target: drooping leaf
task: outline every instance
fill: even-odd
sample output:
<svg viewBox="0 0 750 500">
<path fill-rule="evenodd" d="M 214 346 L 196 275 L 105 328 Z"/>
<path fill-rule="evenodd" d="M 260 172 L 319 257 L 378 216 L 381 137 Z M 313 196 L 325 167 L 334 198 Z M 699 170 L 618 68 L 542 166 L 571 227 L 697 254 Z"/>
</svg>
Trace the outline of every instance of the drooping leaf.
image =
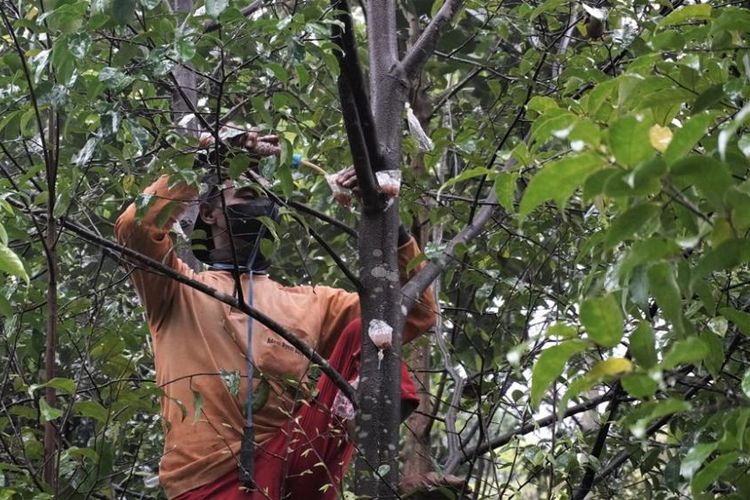
<svg viewBox="0 0 750 500">
<path fill-rule="evenodd" d="M 623 317 L 621 309 L 614 295 L 610 294 L 602 297 L 590 299 L 585 301 L 581 304 L 580 315 L 580 319 L 586 330 L 590 338 L 598 344 L 604 347 L 615 347 L 619 342 L 623 333 Z"/>
<path fill-rule="evenodd" d="M 532 178 L 525 191 L 519 207 L 519 216 L 524 217 L 541 204 L 548 200 L 554 200 L 560 208 L 564 207 L 566 201 L 588 176 L 603 164 L 602 160 L 596 155 L 592 153 L 584 153 L 579 155 L 568 157 L 548 164 Z"/>
<path fill-rule="evenodd" d="M 691 490 L 695 498 L 705 491 L 712 483 L 719 479 L 729 466 L 737 461 L 739 454 L 738 452 L 730 452 L 717 457 L 704 466 L 698 473 L 694 475 L 691 484 Z"/>
<path fill-rule="evenodd" d="M 531 397 L 531 404 L 533 408 L 537 408 L 544 394 L 551 384 L 561 375 L 566 363 L 575 354 L 581 352 L 585 349 L 587 344 L 580 340 L 570 340 L 544 350 L 540 355 L 533 367 L 532 374 Z"/>
<path fill-rule="evenodd" d="M 637 363 L 647 369 L 655 366 L 658 361 L 655 346 L 655 337 L 651 326 L 648 322 L 642 321 L 630 336 L 630 342 L 629 347 L 630 351 Z"/>
<path fill-rule="evenodd" d="M 16 276 L 24 280 L 28 285 L 29 281 L 29 277 L 21 260 L 15 252 L 5 245 L 0 245 L 0 271 L 4 272 L 11 275 Z"/>
<path fill-rule="evenodd" d="M 681 328 L 682 312 L 681 297 L 679 285 L 678 285 L 671 265 L 666 262 L 660 262 L 651 266 L 648 271 L 649 287 L 665 318 L 672 322 L 677 328 Z"/>
<path fill-rule="evenodd" d="M 645 121 L 640 121 L 636 118 L 631 116 L 626 116 L 616 121 L 610 125 L 609 132 L 609 144 L 616 161 L 626 167 L 632 167 L 654 155 L 654 151 L 651 147 L 649 137 L 650 124 Z"/>
<path fill-rule="evenodd" d="M 620 215 L 613 221 L 611 226 L 607 231 L 605 242 L 606 247 L 610 248 L 623 241 L 630 238 L 640 229 L 648 224 L 650 220 L 659 215 L 661 208 L 657 205 L 649 203 L 645 203 L 630 208 Z"/>
<path fill-rule="evenodd" d="M 701 113 L 692 117 L 684 123 L 682 127 L 676 129 L 667 149 L 664 153 L 664 159 L 668 165 L 672 165 L 678 160 L 686 156 L 699 141 L 703 138 L 714 118 L 710 113 Z"/>
<path fill-rule="evenodd" d="M 683 460 L 680 467 L 680 474 L 687 479 L 691 479 L 696 471 L 700 468 L 708 457 L 716 450 L 718 443 L 713 442 L 711 443 L 701 443 L 696 445 L 692 448 L 690 450 Z"/>
<path fill-rule="evenodd" d="M 709 353 L 708 346 L 700 339 L 696 337 L 689 337 L 689 338 L 675 342 L 668 352 L 666 353 L 662 362 L 662 367 L 667 370 L 673 369 L 682 364 L 690 364 L 702 361 Z"/>
</svg>

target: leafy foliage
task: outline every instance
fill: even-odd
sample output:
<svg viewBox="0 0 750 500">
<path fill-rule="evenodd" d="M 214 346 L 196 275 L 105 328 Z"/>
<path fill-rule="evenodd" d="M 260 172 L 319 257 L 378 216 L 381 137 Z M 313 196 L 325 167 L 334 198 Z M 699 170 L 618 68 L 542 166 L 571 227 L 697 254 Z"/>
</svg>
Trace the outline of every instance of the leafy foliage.
<svg viewBox="0 0 750 500">
<path fill-rule="evenodd" d="M 473 221 L 481 199 L 497 206 L 481 236 L 459 246 L 440 280 L 444 350 L 433 349 L 431 452 L 442 472 L 466 474 L 469 486 L 487 497 L 534 496 L 578 497 L 587 483 L 595 496 L 714 497 L 747 498 L 750 402 L 748 261 L 750 257 L 750 131 L 750 10 L 730 3 L 608 2 L 603 36 L 590 37 L 581 4 L 556 0 L 513 2 L 467 0 L 418 81 L 411 83 L 412 105 L 436 148 L 422 153 L 414 137 L 404 137 L 401 219 L 434 239 L 424 243 L 428 258 L 438 263 L 446 242 Z M 50 3 L 22 0 L 2 3 L 3 33 L 0 42 L 0 308 L 4 365 L 0 381 L 0 497 L 160 495 L 151 485 L 163 450 L 152 356 L 143 312 L 114 251 L 70 231 L 73 224 L 111 241 L 114 218 L 132 200 L 147 206 L 140 192 L 161 172 L 198 183 L 192 160 L 196 142 L 171 115 L 176 70 L 185 65 L 198 80 L 196 111 L 209 128 L 232 118 L 282 135 L 283 155 L 262 167 L 279 195 L 356 225 L 357 214 L 332 205 L 325 179 L 307 171 L 291 171 L 294 151 L 332 172 L 350 163 L 336 87 L 338 69 L 329 32 L 335 17 L 324 0 L 278 2 L 245 17 L 246 2 L 208 0 L 184 14 L 153 0 L 62 0 Z M 337 228 L 287 207 L 274 251 L 274 275 L 285 282 L 351 286 L 310 234 L 313 229 L 354 269 L 356 242 Z M 44 376 L 48 280 L 54 271 L 57 281 L 57 377 Z M 399 3 L 398 20 L 404 44 L 443 3 L 415 0 Z M 45 423 L 53 423 L 61 438 L 56 455 L 58 489 L 43 480 Z M 364 14 L 357 9 L 358 42 L 365 48 Z M 180 403 L 198 416 L 203 395 Z M 448 418 L 456 425 L 460 450 L 446 430 Z M 45 239 L 50 226 L 55 230 L 54 247 Z M 54 388 L 53 405 L 44 397 Z M 451 402 L 451 389 L 463 388 Z"/>
</svg>

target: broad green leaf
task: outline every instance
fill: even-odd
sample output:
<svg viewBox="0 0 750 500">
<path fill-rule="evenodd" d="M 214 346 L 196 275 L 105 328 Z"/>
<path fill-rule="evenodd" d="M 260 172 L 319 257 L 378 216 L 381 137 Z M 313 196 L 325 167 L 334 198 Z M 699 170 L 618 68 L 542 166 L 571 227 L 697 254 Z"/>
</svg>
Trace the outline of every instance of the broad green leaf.
<svg viewBox="0 0 750 500">
<path fill-rule="evenodd" d="M 501 172 L 495 176 L 494 189 L 498 201 L 504 209 L 511 213 L 515 211 L 514 203 L 517 179 L 517 174 L 505 172 Z"/>
<path fill-rule="evenodd" d="M 587 345 L 586 342 L 579 340 L 570 340 L 544 350 L 542 352 L 534 365 L 532 372 L 531 393 L 531 404 L 533 408 L 538 408 L 540 401 L 551 384 L 561 375 L 566 363 L 574 354 L 584 351 Z"/>
<path fill-rule="evenodd" d="M 631 361 L 625 358 L 619 357 L 613 357 L 599 362 L 592 368 L 588 374 L 588 376 L 596 380 L 600 380 L 606 377 L 615 377 L 632 371 L 633 367 Z"/>
<path fill-rule="evenodd" d="M 494 175 L 494 170 L 483 167 L 476 167 L 464 171 L 457 176 L 450 179 L 443 184 L 438 190 L 438 197 L 447 188 L 461 182 L 474 178 L 483 176 Z"/>
<path fill-rule="evenodd" d="M 649 288 L 657 303 L 661 309 L 664 317 L 670 321 L 674 325 L 680 329 L 682 318 L 682 309 L 680 289 L 676 281 L 672 266 L 666 262 L 658 262 L 650 267 L 648 271 L 649 283 Z"/>
<path fill-rule="evenodd" d="M 580 309 L 580 319 L 591 339 L 598 344 L 604 347 L 615 347 L 619 342 L 623 333 L 623 317 L 621 309 L 614 295 L 609 294 L 603 297 L 590 299 L 583 302 Z"/>
<path fill-rule="evenodd" d="M 177 59 L 181 62 L 186 62 L 191 60 L 195 56 L 196 52 L 196 48 L 194 43 L 192 39 L 186 36 L 180 36 L 175 39 L 175 51 L 177 54 Z"/>
<path fill-rule="evenodd" d="M 266 66 L 274 76 L 277 79 L 284 84 L 288 84 L 289 76 L 287 70 L 280 64 L 273 62 L 269 62 Z"/>
<path fill-rule="evenodd" d="M 653 420 L 672 414 L 690 410 L 692 405 L 686 401 L 671 398 L 663 400 L 646 402 L 635 408 L 625 419 L 625 423 L 636 437 L 640 438 L 644 437 L 648 426 Z"/>
<path fill-rule="evenodd" d="M 109 411 L 96 401 L 90 400 L 78 401 L 74 404 L 74 410 L 83 416 L 93 418 L 101 423 L 105 423 L 108 419 Z"/>
<path fill-rule="evenodd" d="M 72 379 L 59 377 L 56 377 L 43 384 L 35 385 L 30 386 L 29 391 L 30 393 L 42 388 L 50 387 L 58 390 L 66 394 L 74 394 L 76 386 L 76 382 Z"/>
<path fill-rule="evenodd" d="M 635 359 L 637 363 L 647 369 L 655 366 L 658 361 L 655 346 L 655 337 L 650 324 L 646 321 L 642 321 L 630 336 L 630 340 L 629 349 L 631 354 Z"/>
<path fill-rule="evenodd" d="M 617 217 L 607 231 L 607 235 L 605 241 L 605 246 L 610 249 L 619 243 L 632 237 L 638 230 L 647 225 L 650 220 L 658 216 L 661 212 L 661 206 L 649 203 L 633 206 Z"/>
<path fill-rule="evenodd" d="M 658 384 L 649 375 L 642 373 L 634 373 L 625 376 L 621 380 L 622 387 L 633 397 L 641 399 L 651 397 L 655 394 L 658 388 Z"/>
<path fill-rule="evenodd" d="M 750 241 L 745 239 L 732 239 L 722 243 L 717 247 L 706 253 L 696 266 L 692 269 L 692 280 L 697 281 L 712 272 L 731 269 L 747 261 L 750 257 Z"/>
<path fill-rule="evenodd" d="M 63 411 L 59 408 L 51 407 L 43 397 L 38 399 L 40 413 L 42 417 L 42 422 L 48 422 L 57 419 L 63 415 Z"/>
<path fill-rule="evenodd" d="M 680 24 L 694 20 L 708 20 L 711 16 L 711 5 L 707 4 L 696 4 L 683 6 L 673 11 L 658 23 L 662 27 Z"/>
<path fill-rule="evenodd" d="M 700 339 L 696 337 L 689 337 L 689 338 L 675 342 L 668 352 L 666 353 L 662 362 L 662 369 L 669 370 L 676 368 L 679 364 L 693 364 L 701 361 L 710 353 L 707 345 Z"/>
<path fill-rule="evenodd" d="M 680 473 L 684 478 L 688 479 L 692 478 L 694 474 L 703 464 L 708 457 L 716 450 L 718 444 L 716 441 L 711 443 L 701 443 L 696 445 L 692 448 L 690 450 L 683 460 L 680 466 Z"/>
<path fill-rule="evenodd" d="M 612 152 L 617 162 L 624 166 L 633 167 L 654 155 L 654 151 L 651 147 L 649 139 L 649 130 L 651 124 L 644 120 L 640 121 L 634 117 L 627 116 L 619 119 L 610 125 L 609 130 L 609 144 Z"/>
<path fill-rule="evenodd" d="M 23 263 L 16 253 L 8 247 L 4 245 L 0 245 L 0 271 L 4 272 L 11 275 L 16 276 L 24 280 L 28 285 L 30 282 L 29 277 L 26 271 Z"/>
<path fill-rule="evenodd" d="M 691 489 L 694 498 L 698 498 L 700 494 L 704 492 L 711 484 L 720 478 L 727 468 L 738 460 L 739 456 L 739 452 L 731 452 L 719 456 L 707 464 L 699 472 L 693 476 L 691 483 Z"/>
<path fill-rule="evenodd" d="M 719 210 L 723 205 L 723 199 L 726 192 L 734 183 L 726 164 L 717 160 L 705 156 L 692 155 L 676 161 L 670 168 L 670 174 L 675 180 L 692 184 Z"/>
<path fill-rule="evenodd" d="M 519 215 L 523 218 L 544 202 L 550 200 L 555 200 L 559 208 L 563 208 L 568 198 L 572 195 L 576 188 L 580 186 L 590 174 L 603 165 L 603 161 L 597 156 L 591 153 L 584 154 L 568 157 L 548 164 L 532 178 L 523 195 L 519 209 Z"/>
<path fill-rule="evenodd" d="M 707 113 L 702 113 L 692 117 L 679 128 L 675 129 L 674 133 L 667 149 L 664 153 L 664 160 L 668 165 L 672 165 L 678 160 L 689 154 L 692 149 L 705 135 L 714 119 L 714 115 Z"/>
<path fill-rule="evenodd" d="M 629 277 L 635 267 L 652 262 L 656 260 L 679 254 L 680 250 L 679 246 L 673 240 L 657 238 L 651 238 L 643 241 L 636 241 L 632 246 L 626 257 L 623 260 L 619 267 L 619 274 L 622 280 Z"/>
<path fill-rule="evenodd" d="M 206 0 L 205 4 L 206 10 L 207 15 L 216 18 L 227 8 L 229 4 L 229 0 Z"/>
<path fill-rule="evenodd" d="M 578 330 L 574 327 L 570 325 L 563 323 L 558 322 L 551 325 L 546 331 L 546 335 L 550 337 L 572 338 L 578 336 Z"/>
<path fill-rule="evenodd" d="M 526 106 L 527 110 L 537 112 L 542 114 L 551 109 L 559 107 L 555 100 L 547 96 L 536 95 L 531 98 Z"/>
<path fill-rule="evenodd" d="M 112 16 L 116 23 L 120 25 L 125 25 L 134 19 L 135 15 L 136 4 L 135 0 L 112 0 Z"/>
<path fill-rule="evenodd" d="M 747 337 L 750 337 L 750 314 L 743 311 L 739 311 L 730 307 L 725 307 L 719 310 L 722 316 L 723 316 L 736 325 L 740 332 Z"/>
</svg>

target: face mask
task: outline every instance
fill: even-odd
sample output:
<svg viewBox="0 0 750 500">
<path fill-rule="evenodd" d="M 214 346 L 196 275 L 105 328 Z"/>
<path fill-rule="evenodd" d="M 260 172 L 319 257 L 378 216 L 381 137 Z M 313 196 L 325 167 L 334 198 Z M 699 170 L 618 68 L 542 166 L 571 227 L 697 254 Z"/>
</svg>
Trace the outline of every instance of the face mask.
<svg viewBox="0 0 750 500">
<path fill-rule="evenodd" d="M 238 264 L 244 266 L 255 255 L 250 267 L 254 270 L 264 270 L 270 266 L 270 261 L 263 256 L 260 247 L 261 239 L 273 239 L 271 232 L 257 217 L 267 217 L 275 221 L 278 220 L 278 209 L 274 201 L 269 198 L 258 198 L 253 200 L 238 204 L 233 204 L 226 207 L 229 224 L 234 241 Z M 219 263 L 233 263 L 232 248 L 228 248 L 215 249 L 210 252 L 210 260 L 212 264 Z"/>
</svg>

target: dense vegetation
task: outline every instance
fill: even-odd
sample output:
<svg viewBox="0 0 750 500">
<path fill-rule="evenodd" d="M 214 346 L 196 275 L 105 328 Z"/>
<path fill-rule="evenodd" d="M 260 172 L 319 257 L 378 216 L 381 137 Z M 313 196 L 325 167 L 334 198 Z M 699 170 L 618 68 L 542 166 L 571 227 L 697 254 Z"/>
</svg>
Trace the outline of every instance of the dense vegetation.
<svg viewBox="0 0 750 500">
<path fill-rule="evenodd" d="M 430 470 L 467 477 L 465 494 L 474 498 L 549 497 L 750 497 L 750 431 L 749 297 L 750 223 L 750 12 L 743 2 L 598 2 L 466 0 L 438 41 L 431 59 L 408 84 L 409 103 L 435 148 L 419 143 L 417 132 L 403 136 L 400 214 L 442 271 L 436 283 L 442 308 L 437 332 L 404 349 L 426 392 L 424 404 L 402 433 L 405 476 Z M 318 210 L 355 228 L 362 214 L 336 206 L 323 176 L 290 167 L 293 151 L 332 172 L 352 163 L 337 85 L 339 48 L 330 37 L 340 15 L 323 0 L 260 2 L 212 0 L 175 4 L 154 0 L 1 0 L 0 83 L 0 354 L 0 498 L 160 496 L 152 481 L 163 449 L 152 355 L 143 311 L 128 281 L 129 270 L 111 232 L 115 217 L 151 182 L 163 171 L 193 183 L 201 176 L 193 168 L 197 129 L 210 130 L 231 119 L 282 135 L 283 153 L 263 167 L 277 194 L 288 202 L 273 250 L 273 276 L 288 283 L 323 283 L 352 288 L 320 240 L 352 269 L 357 269 L 357 239 L 340 227 L 315 217 Z M 443 4 L 442 0 L 381 1 L 396 10 L 400 53 L 405 53 Z M 367 2 L 351 2 L 362 66 L 368 69 Z M 448 242 L 479 220 L 478 235 L 454 245 Z M 195 106 L 174 116 L 175 102 L 192 98 Z M 186 72 L 195 76 L 195 88 L 178 87 Z M 237 178 L 246 164 L 241 158 L 230 169 Z"/>
</svg>

